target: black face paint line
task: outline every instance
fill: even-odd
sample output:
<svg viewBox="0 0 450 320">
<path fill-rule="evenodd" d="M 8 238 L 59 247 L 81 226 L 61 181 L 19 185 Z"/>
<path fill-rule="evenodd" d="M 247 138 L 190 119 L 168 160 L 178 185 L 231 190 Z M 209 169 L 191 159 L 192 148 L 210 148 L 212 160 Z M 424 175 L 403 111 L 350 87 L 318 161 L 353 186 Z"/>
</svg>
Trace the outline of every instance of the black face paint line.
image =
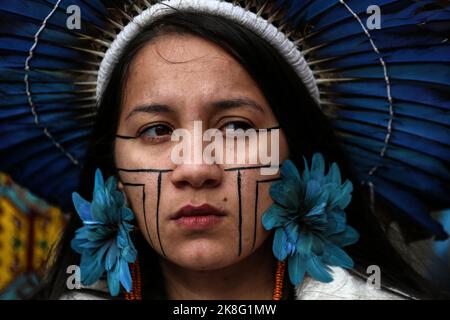
<svg viewBox="0 0 450 320">
<path fill-rule="evenodd" d="M 161 241 L 159 223 L 159 207 L 161 192 L 161 188 L 162 172 L 159 172 L 158 176 L 157 187 L 157 194 L 156 213 L 156 222 L 157 234 L 160 247 L 162 253 L 166 258 L 165 250 L 164 252 L 163 246 Z"/>
<path fill-rule="evenodd" d="M 249 166 L 235 167 L 229 168 L 225 168 L 224 171 L 232 171 L 249 170 L 255 169 L 268 168 L 272 166 L 269 164 L 267 165 Z M 281 167 L 280 164 L 279 167 Z"/>
<path fill-rule="evenodd" d="M 242 251 L 242 210 L 241 191 L 241 172 L 239 169 L 237 172 L 237 178 L 238 198 L 239 211 L 238 220 L 238 227 L 239 235 L 238 252 L 238 256 L 240 256 Z"/>
<path fill-rule="evenodd" d="M 254 249 L 256 242 L 257 229 L 257 225 L 258 221 L 257 222 L 258 210 L 259 190 L 259 184 L 262 183 L 267 183 L 277 181 L 282 179 L 280 178 L 272 178 L 274 179 L 261 180 L 257 180 L 256 183 L 255 201 L 254 212 L 254 232 L 253 237 L 252 250 Z"/>
<path fill-rule="evenodd" d="M 145 207 L 146 196 L 145 189 L 145 184 L 138 184 L 128 183 L 124 182 L 123 184 L 124 186 L 135 187 L 141 187 L 142 189 L 142 207 L 144 218 L 145 227 L 148 238 L 152 247 L 154 247 L 149 230 L 148 224 L 147 221 L 147 213 Z"/>
<path fill-rule="evenodd" d="M 240 256 L 242 252 L 242 202 L 241 187 L 242 189 L 241 172 L 243 170 L 251 170 L 263 168 L 271 166 L 269 165 L 262 166 L 253 166 L 245 167 L 227 168 L 223 171 L 237 171 L 237 182 L 238 204 L 238 231 L 239 235 L 238 244 L 238 256 Z M 257 207 L 259 183 L 269 182 L 278 180 L 281 178 L 273 178 L 271 179 L 256 181 L 256 194 L 255 211 L 255 215 L 254 219 L 255 219 L 254 231 L 252 249 L 254 248 L 256 240 L 257 211 Z"/>
<path fill-rule="evenodd" d="M 145 173 L 158 173 L 157 182 L 157 187 L 156 212 L 155 216 L 156 222 L 156 228 L 157 236 L 162 255 L 166 256 L 162 243 L 160 234 L 159 221 L 159 207 L 161 195 L 161 190 L 162 174 L 173 171 L 172 169 L 156 169 L 152 168 L 140 169 L 134 169 L 116 168 L 117 172 L 122 172 Z M 145 208 L 146 195 L 145 188 L 145 184 L 124 183 L 124 185 L 129 186 L 138 186 L 142 187 L 142 202 L 146 232 L 152 246 L 154 248 L 153 242 L 152 242 L 147 221 L 147 212 Z"/>
</svg>

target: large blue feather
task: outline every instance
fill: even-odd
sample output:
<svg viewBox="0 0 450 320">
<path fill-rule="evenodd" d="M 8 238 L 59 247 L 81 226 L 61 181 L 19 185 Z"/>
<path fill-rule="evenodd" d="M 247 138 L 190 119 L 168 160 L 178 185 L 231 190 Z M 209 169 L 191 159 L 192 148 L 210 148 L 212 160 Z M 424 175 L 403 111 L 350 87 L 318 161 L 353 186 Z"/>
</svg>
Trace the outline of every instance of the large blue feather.
<svg viewBox="0 0 450 320">
<path fill-rule="evenodd" d="M 393 106 L 395 118 L 406 116 L 414 119 L 432 122 L 441 124 L 445 126 L 450 126 L 450 112 L 444 109 L 438 108 L 434 106 L 411 102 L 396 101 Z M 389 102 L 384 98 L 358 97 L 338 97 L 334 99 L 333 103 L 338 104 L 338 109 L 359 111 L 374 111 L 383 113 L 388 116 L 389 110 Z"/>
<path fill-rule="evenodd" d="M 81 52 L 71 49 L 61 47 L 61 44 L 56 44 L 54 45 L 42 42 L 41 41 L 34 51 L 34 54 L 38 55 L 42 55 L 46 57 L 52 58 L 56 57 L 60 59 L 66 59 L 71 60 L 79 58 L 83 56 Z M 16 54 L 24 54 L 28 55 L 28 53 L 34 41 L 31 39 L 25 39 L 17 37 L 7 36 L 9 37 L 0 36 L 0 49 L 9 51 Z"/>
<path fill-rule="evenodd" d="M 440 108 L 450 110 L 450 96 L 448 93 L 449 86 L 439 85 L 427 83 L 409 83 L 397 81 L 391 85 L 392 97 L 396 100 L 433 105 Z M 321 91 L 326 95 L 327 93 L 338 92 L 344 95 L 349 95 L 365 97 L 383 97 L 387 99 L 386 84 L 383 80 L 363 80 L 351 82 L 339 83 L 334 84 L 327 88 Z"/>
<path fill-rule="evenodd" d="M 445 63 L 450 63 L 450 47 L 443 45 L 435 45 L 426 47 L 413 49 L 405 48 L 388 50 L 384 50 L 381 56 L 390 67 L 394 63 L 400 63 L 415 66 L 419 63 L 433 62 L 444 63 L 440 66 L 445 66 Z M 375 65 L 381 69 L 379 57 L 371 51 L 349 55 L 345 55 L 326 60 L 318 64 L 321 68 L 328 69 L 341 69 L 364 66 Z"/>
<path fill-rule="evenodd" d="M 400 131 L 421 137 L 450 146 L 450 128 L 446 126 L 435 123 L 404 117 L 400 119 L 395 119 L 396 121 L 392 125 L 395 131 Z M 387 131 L 389 115 L 386 113 L 367 111 L 338 110 L 338 114 L 339 118 L 348 120 L 352 120 L 379 126 Z"/>
<path fill-rule="evenodd" d="M 445 163 L 450 163 L 450 148 L 438 143 L 431 141 L 427 139 L 401 132 L 397 132 L 391 136 L 390 143 L 395 146 L 399 146 L 424 153 L 445 161 Z M 338 133 L 342 133 L 344 143 L 347 135 L 349 134 L 367 137 L 380 141 L 384 141 L 386 134 L 386 130 L 380 130 L 380 128 L 367 124 L 344 120 L 337 120 L 332 123 L 338 131 Z"/>
<path fill-rule="evenodd" d="M 373 161 L 367 161 L 365 171 L 360 170 L 360 177 L 368 173 L 369 165 L 376 164 L 380 164 L 380 166 L 376 172 L 376 176 L 381 177 L 386 181 L 394 182 L 401 186 L 405 189 L 418 194 L 422 194 L 429 199 L 436 201 L 435 206 L 446 206 L 450 205 L 450 200 L 447 195 L 449 194 L 450 190 L 448 182 L 444 181 L 438 177 L 416 170 L 408 166 L 399 165 L 389 159 L 377 160 L 375 157 Z M 367 154 L 372 155 L 360 147 L 354 146 L 345 146 L 345 150 L 353 156 L 358 153 L 361 155 Z M 359 158 L 357 162 L 363 164 Z"/>
<path fill-rule="evenodd" d="M 418 82 L 418 86 L 421 82 L 425 82 L 446 85 L 450 82 L 450 62 L 446 63 L 434 63 L 424 62 L 420 64 L 405 64 L 389 63 L 389 77 L 392 83 L 399 83 L 396 81 L 411 81 Z M 384 72 L 378 61 L 378 64 L 372 64 L 369 66 L 361 66 L 343 69 L 340 73 L 342 77 L 346 78 L 365 79 L 384 79 Z"/>
<path fill-rule="evenodd" d="M 34 0 L 29 1 L 17 0 L 9 0 L 7 1 L 3 1 L 0 5 L 0 14 L 2 11 L 14 14 L 21 17 L 26 17 L 38 22 L 42 22 L 49 14 L 53 8 L 52 4 Z M 49 25 L 56 27 L 60 27 L 65 26 L 68 16 L 65 12 L 60 11 L 56 11 L 52 18 L 48 21 Z"/>
<path fill-rule="evenodd" d="M 394 167 L 398 167 L 405 165 L 409 166 L 411 171 L 416 170 L 423 171 L 435 176 L 446 180 L 450 185 L 450 173 L 449 168 L 446 167 L 443 162 L 435 158 L 416 151 L 409 150 L 405 148 L 401 148 L 394 146 L 389 146 L 386 152 L 386 161 L 381 161 L 383 164 L 388 163 Z M 375 159 L 379 158 L 379 153 L 385 142 L 373 140 L 372 138 L 367 138 L 359 136 L 353 136 L 351 137 L 346 137 L 345 143 L 362 147 L 366 150 L 374 153 Z M 389 159 L 397 160 L 397 162 L 389 161 Z"/>
</svg>

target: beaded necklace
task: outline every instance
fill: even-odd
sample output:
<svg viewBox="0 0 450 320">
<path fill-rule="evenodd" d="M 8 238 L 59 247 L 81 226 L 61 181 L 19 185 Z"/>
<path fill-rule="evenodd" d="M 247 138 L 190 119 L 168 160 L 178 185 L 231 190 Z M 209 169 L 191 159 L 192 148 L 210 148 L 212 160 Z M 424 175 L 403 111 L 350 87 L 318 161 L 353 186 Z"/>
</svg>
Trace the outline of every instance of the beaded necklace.
<svg viewBox="0 0 450 320">
<path fill-rule="evenodd" d="M 131 272 L 133 287 L 131 293 L 125 292 L 125 300 L 142 300 L 141 287 L 141 278 L 140 265 L 138 260 L 133 264 L 131 264 Z M 277 261 L 277 267 L 275 277 L 275 284 L 273 293 L 272 300 L 281 300 L 283 295 L 283 289 L 285 269 L 286 264 L 285 261 Z"/>
</svg>

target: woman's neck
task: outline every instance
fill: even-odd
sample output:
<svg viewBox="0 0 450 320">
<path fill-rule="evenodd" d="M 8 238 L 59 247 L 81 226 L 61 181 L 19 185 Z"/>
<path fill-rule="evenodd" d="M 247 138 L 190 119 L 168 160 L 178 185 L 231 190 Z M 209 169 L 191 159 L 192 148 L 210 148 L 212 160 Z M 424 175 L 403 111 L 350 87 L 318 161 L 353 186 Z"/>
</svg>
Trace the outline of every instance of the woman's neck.
<svg viewBox="0 0 450 320">
<path fill-rule="evenodd" d="M 211 300 L 220 300 L 239 299 L 270 300 L 273 293 L 276 261 L 271 252 L 271 246 L 266 244 L 260 248 L 248 257 L 233 265 L 222 269 L 207 271 L 200 271 L 188 270 L 162 259 L 160 261 L 161 269 L 164 279 L 168 299 L 179 300 L 189 299 L 198 300 L 206 299 Z"/>
</svg>

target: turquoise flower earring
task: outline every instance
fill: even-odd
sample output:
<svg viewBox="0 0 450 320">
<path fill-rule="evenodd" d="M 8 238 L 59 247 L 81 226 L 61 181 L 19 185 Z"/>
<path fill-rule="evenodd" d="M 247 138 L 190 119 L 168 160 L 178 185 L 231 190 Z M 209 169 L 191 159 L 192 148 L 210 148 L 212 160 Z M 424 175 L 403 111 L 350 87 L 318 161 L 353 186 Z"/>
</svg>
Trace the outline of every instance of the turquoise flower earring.
<svg viewBox="0 0 450 320">
<path fill-rule="evenodd" d="M 262 216 L 262 222 L 265 229 L 275 229 L 273 252 L 276 258 L 281 261 L 288 259 L 288 271 L 291 282 L 295 285 L 300 285 L 306 273 L 320 282 L 332 282 L 332 278 L 330 266 L 339 266 L 345 268 L 352 268 L 354 264 L 352 259 L 340 248 L 355 243 L 359 238 L 358 232 L 346 224 L 346 216 L 344 210 L 351 201 L 352 183 L 347 180 L 342 185 L 340 171 L 336 163 L 331 164 L 329 172 L 325 174 L 324 157 L 319 153 L 315 153 L 312 159 L 310 170 L 305 159 L 305 168 L 301 176 L 293 163 L 289 160 L 285 161 L 280 170 L 281 180 L 274 182 L 269 190 L 274 203 Z"/>
<path fill-rule="evenodd" d="M 95 183 L 92 204 L 85 200 L 76 191 L 71 195 L 75 208 L 83 223 L 83 227 L 79 228 L 71 244 L 72 249 L 81 255 L 80 269 L 81 277 L 81 283 L 85 285 L 91 285 L 101 278 L 106 272 L 108 287 L 112 296 L 118 296 L 121 283 L 127 292 L 131 292 L 132 282 L 128 263 L 135 262 L 137 254 L 135 247 L 131 240 L 130 233 L 133 228 L 132 222 L 134 215 L 132 211 L 126 207 L 124 194 L 117 190 L 117 181 L 114 177 L 110 177 L 105 184 L 101 173 L 97 168 L 95 175 Z"/>
</svg>

